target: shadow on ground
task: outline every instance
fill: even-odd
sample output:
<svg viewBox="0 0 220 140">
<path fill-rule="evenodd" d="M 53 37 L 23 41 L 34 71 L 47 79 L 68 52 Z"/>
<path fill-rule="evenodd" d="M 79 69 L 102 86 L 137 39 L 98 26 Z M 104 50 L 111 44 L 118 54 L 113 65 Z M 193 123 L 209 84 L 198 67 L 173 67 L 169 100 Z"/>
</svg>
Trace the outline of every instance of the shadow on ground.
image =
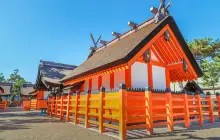
<svg viewBox="0 0 220 140">
<path fill-rule="evenodd" d="M 59 121 L 59 120 L 46 117 L 42 117 L 45 116 L 38 112 L 1 112 L 0 115 L 0 133 L 2 132 L 15 130 L 24 129 L 31 129 L 38 126 L 37 125 L 37 124 L 46 123 L 52 127 L 53 127 L 53 123 L 63 123 L 63 125 L 67 125 L 63 122 Z M 189 129 L 186 129 L 181 126 L 176 126 L 175 130 L 171 132 L 165 132 L 163 131 L 168 129 L 164 127 L 162 128 L 155 128 L 155 134 L 150 136 L 149 134 L 148 136 L 145 129 L 133 130 L 127 132 L 127 139 L 148 139 L 146 138 L 155 139 L 160 138 L 178 140 L 188 139 L 209 140 L 220 140 L 220 137 L 208 137 L 204 138 L 197 136 L 193 135 L 199 132 L 196 131 L 200 130 L 204 130 L 204 132 L 208 130 L 212 131 L 213 130 L 220 127 L 220 123 L 213 125 L 212 124 L 203 126 L 204 127 L 193 127 Z M 119 134 L 115 131 L 111 131 L 111 134 L 117 135 Z M 30 124 L 35 124 L 33 125 L 28 125 Z M 72 127 L 76 127 L 78 126 L 74 126 Z"/>
</svg>

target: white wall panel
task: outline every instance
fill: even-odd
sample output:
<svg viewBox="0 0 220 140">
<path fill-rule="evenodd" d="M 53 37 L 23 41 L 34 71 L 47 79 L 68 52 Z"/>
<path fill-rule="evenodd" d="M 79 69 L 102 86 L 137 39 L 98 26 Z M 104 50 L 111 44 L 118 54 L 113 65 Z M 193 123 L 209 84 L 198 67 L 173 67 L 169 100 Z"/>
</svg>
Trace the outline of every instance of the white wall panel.
<svg viewBox="0 0 220 140">
<path fill-rule="evenodd" d="M 165 90 L 166 88 L 166 79 L 165 68 L 157 66 L 152 66 L 153 80 L 153 87 L 154 89 L 158 89 Z"/>
<path fill-rule="evenodd" d="M 132 81 L 131 79 L 132 85 L 132 87 L 141 88 L 146 88 L 144 87 L 148 86 L 148 74 L 147 65 L 146 63 L 136 62 L 131 66 L 131 75 Z"/>
<path fill-rule="evenodd" d="M 110 89 L 110 75 L 105 75 L 103 76 L 102 77 L 102 86 L 106 88 L 106 89 Z"/>
<path fill-rule="evenodd" d="M 50 91 L 44 91 L 44 99 L 47 99 L 49 94 L 50 94 Z"/>
<path fill-rule="evenodd" d="M 117 88 L 119 87 L 122 82 L 125 83 L 125 72 L 123 69 L 122 71 L 118 71 L 114 73 L 114 87 Z"/>
</svg>

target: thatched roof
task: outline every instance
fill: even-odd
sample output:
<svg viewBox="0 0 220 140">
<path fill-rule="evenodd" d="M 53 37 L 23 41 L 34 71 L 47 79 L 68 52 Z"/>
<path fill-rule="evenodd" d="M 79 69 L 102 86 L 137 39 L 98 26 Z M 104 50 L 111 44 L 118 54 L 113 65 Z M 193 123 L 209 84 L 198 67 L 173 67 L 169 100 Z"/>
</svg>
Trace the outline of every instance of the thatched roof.
<svg viewBox="0 0 220 140">
<path fill-rule="evenodd" d="M 35 89 L 33 87 L 35 86 L 32 84 L 23 84 L 23 86 L 21 88 L 21 95 L 26 96 L 31 95 L 29 94 L 35 91 Z"/>
<path fill-rule="evenodd" d="M 3 93 L 0 93 L 0 96 L 7 96 L 11 95 L 12 91 L 12 84 L 10 83 L 0 83 L 0 89 L 4 90 L 3 91 Z"/>
<path fill-rule="evenodd" d="M 75 69 L 68 75 L 63 78 L 62 81 L 63 82 L 67 81 L 71 79 L 75 79 L 104 70 L 118 65 L 127 63 L 130 59 L 131 59 L 161 30 L 164 26 L 168 24 L 171 28 L 181 45 L 181 46 L 192 65 L 198 76 L 201 76 L 202 74 L 201 70 L 198 65 L 189 49 L 174 20 L 172 16 L 167 16 L 167 17 L 158 23 L 155 23 L 153 19 L 152 18 L 146 21 L 139 25 L 138 25 L 137 29 L 133 29 L 127 32 L 122 35 L 122 38 L 118 39 L 117 38 L 112 41 L 109 42 L 108 45 L 97 49 L 96 52 L 83 63 Z"/>
<path fill-rule="evenodd" d="M 57 86 L 61 85 L 60 80 L 61 79 L 71 72 L 71 71 L 77 67 L 78 66 L 65 64 L 52 62 L 47 61 L 43 61 L 41 60 L 39 65 L 37 78 L 36 83 L 34 88 L 37 89 L 48 89 L 50 85 L 51 86 Z"/>
</svg>

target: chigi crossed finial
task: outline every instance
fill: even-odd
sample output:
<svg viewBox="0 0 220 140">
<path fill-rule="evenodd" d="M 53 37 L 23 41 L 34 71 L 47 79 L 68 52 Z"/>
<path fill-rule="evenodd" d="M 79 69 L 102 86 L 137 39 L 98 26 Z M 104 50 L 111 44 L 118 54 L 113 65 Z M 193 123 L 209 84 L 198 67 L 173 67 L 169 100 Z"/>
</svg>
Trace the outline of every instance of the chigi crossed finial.
<svg viewBox="0 0 220 140">
<path fill-rule="evenodd" d="M 150 10 L 153 14 L 155 14 L 154 18 L 155 22 L 156 23 L 157 23 L 163 19 L 167 16 L 169 15 L 168 7 L 169 8 L 171 4 L 171 2 L 168 3 L 166 7 L 165 2 L 165 0 L 160 0 L 160 3 L 159 8 L 151 7 Z"/>
</svg>

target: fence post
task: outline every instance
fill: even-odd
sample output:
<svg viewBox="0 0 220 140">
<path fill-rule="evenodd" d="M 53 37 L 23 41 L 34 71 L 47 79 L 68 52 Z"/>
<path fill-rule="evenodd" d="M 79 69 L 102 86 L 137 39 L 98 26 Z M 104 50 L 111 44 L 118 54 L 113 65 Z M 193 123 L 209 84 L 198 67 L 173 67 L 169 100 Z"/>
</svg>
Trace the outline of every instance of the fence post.
<svg viewBox="0 0 220 140">
<path fill-rule="evenodd" d="M 166 107 L 167 119 L 168 127 L 169 131 L 173 131 L 174 130 L 173 115 L 172 100 L 171 90 L 168 88 L 166 90 L 166 99 L 167 97 L 166 103 Z"/>
<path fill-rule="evenodd" d="M 85 128 L 89 128 L 89 122 L 88 122 L 90 117 L 89 117 L 88 113 L 89 115 L 89 107 L 90 101 L 89 101 L 91 94 L 91 90 L 87 90 L 86 93 L 86 102 L 85 115 Z"/>
<path fill-rule="evenodd" d="M 104 107 L 103 109 L 104 104 L 105 90 L 104 86 L 103 88 L 102 86 L 100 89 L 100 98 L 99 113 L 99 132 L 102 133 L 104 132 L 104 128 L 103 124 L 104 120 L 103 122 Z"/>
<path fill-rule="evenodd" d="M 70 120 L 70 100 L 71 96 L 70 98 L 70 92 L 67 97 L 68 101 L 67 102 L 67 122 L 71 121 Z"/>
<path fill-rule="evenodd" d="M 78 104 L 80 93 L 79 91 L 76 92 L 75 103 L 75 116 L 74 123 L 75 125 L 78 124 Z"/>
<path fill-rule="evenodd" d="M 7 102 L 5 102 L 4 105 L 4 112 L 6 112 L 7 104 Z"/>
<path fill-rule="evenodd" d="M 218 117 L 220 121 L 220 95 L 217 91 L 216 96 L 218 109 Z"/>
<path fill-rule="evenodd" d="M 203 126 L 203 115 L 202 111 L 201 100 L 200 93 L 201 92 L 197 91 L 195 92 L 197 101 L 198 109 L 199 123 L 200 126 Z"/>
<path fill-rule="evenodd" d="M 208 101 L 208 105 L 211 106 L 209 108 L 209 112 L 210 122 L 213 123 L 214 123 L 214 116 L 213 109 L 212 100 L 211 93 L 209 92 L 206 93 Z"/>
<path fill-rule="evenodd" d="M 121 140 L 125 140 L 126 138 L 126 124 L 125 120 L 126 112 L 126 93 L 127 93 L 126 89 L 126 85 L 123 83 L 121 83 L 119 89 L 119 98 L 120 96 L 119 105 L 119 139 Z"/>
<path fill-rule="evenodd" d="M 148 131 L 151 136 L 153 133 L 153 123 L 152 108 L 152 96 L 151 87 L 149 86 L 145 88 L 145 98 L 146 114 L 146 123 L 147 133 Z"/>
<path fill-rule="evenodd" d="M 47 116 L 49 116 L 50 112 L 50 97 L 48 95 L 47 104 Z"/>
<path fill-rule="evenodd" d="M 189 110 L 188 106 L 189 108 L 188 99 L 188 95 L 186 91 L 184 90 L 183 89 L 184 97 L 184 113 L 185 113 L 184 117 L 185 123 L 184 122 L 185 128 L 189 128 L 190 126 L 190 121 Z"/>
<path fill-rule="evenodd" d="M 52 117 L 54 109 L 54 96 L 52 96 L 52 98 L 51 102 L 52 100 L 51 105 L 51 115 L 50 113 L 51 117 Z"/>
<path fill-rule="evenodd" d="M 62 94 L 61 96 L 61 103 L 60 108 L 61 106 L 60 111 L 60 120 L 63 120 L 63 100 L 64 96 Z"/>
<path fill-rule="evenodd" d="M 57 113 L 58 107 L 57 102 L 58 104 L 58 95 L 56 95 L 55 106 L 55 118 L 57 118 Z"/>
</svg>

